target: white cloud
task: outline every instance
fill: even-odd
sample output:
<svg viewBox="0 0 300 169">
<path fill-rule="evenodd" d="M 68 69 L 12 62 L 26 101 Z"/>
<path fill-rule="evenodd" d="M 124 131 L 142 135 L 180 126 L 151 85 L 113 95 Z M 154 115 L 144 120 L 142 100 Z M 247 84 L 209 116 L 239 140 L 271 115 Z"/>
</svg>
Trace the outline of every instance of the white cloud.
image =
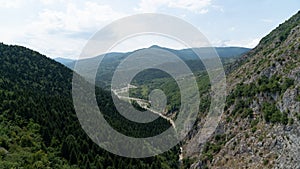
<svg viewBox="0 0 300 169">
<path fill-rule="evenodd" d="M 23 2 L 22 0 L 0 0 L 0 8 L 17 8 L 21 7 L 21 6 Z"/>
<path fill-rule="evenodd" d="M 77 4 L 69 3 L 65 4 L 65 11 L 57 10 L 43 9 L 39 14 L 35 21 L 30 23 L 22 29 L 22 34 L 15 35 L 13 40 L 9 40 L 18 44 L 26 46 L 41 52 L 45 54 L 50 57 L 77 57 L 80 53 L 81 50 L 90 36 L 102 27 L 108 23 L 112 21 L 121 17 L 125 16 L 125 14 L 115 11 L 108 5 L 102 5 L 97 3 L 91 2 L 84 2 L 82 6 L 80 6 Z"/>
<path fill-rule="evenodd" d="M 67 4 L 66 11 L 44 10 L 40 13 L 38 21 L 37 21 L 32 24 L 36 27 L 40 27 L 49 31 L 54 31 L 59 30 L 63 32 L 68 31 L 74 32 L 75 31 L 80 31 L 90 29 L 96 29 L 103 25 L 106 22 L 114 20 L 124 16 L 124 14 L 115 11 L 108 5 L 100 5 L 96 3 L 92 2 L 85 2 L 83 7 L 79 7 L 72 3 Z"/>
<path fill-rule="evenodd" d="M 218 5 L 212 5 L 212 8 L 218 11 L 223 12 L 224 12 L 224 8 L 222 6 Z"/>
<path fill-rule="evenodd" d="M 138 7 L 139 5 L 139 7 L 135 9 L 136 11 L 141 12 L 156 12 L 160 6 L 161 7 L 163 4 L 164 6 L 167 2 L 167 0 L 143 0 L 139 3 Z"/>
<path fill-rule="evenodd" d="M 213 46 L 218 46 L 225 47 L 236 46 L 241 47 L 254 48 L 257 44 L 258 46 L 258 44 L 260 40 L 260 38 L 251 38 L 253 39 L 237 40 L 228 40 L 222 41 L 220 40 L 212 42 Z"/>
<path fill-rule="evenodd" d="M 187 10 L 195 13 L 202 14 L 206 13 L 208 12 L 208 8 L 211 4 L 211 1 L 213 0 L 141 0 L 141 2 L 139 4 L 138 8 L 136 8 L 136 11 L 143 12 L 156 12 L 160 9 L 158 8 L 164 7 L 175 8 Z"/>
<path fill-rule="evenodd" d="M 231 27 L 230 26 L 229 31 L 235 31 L 237 29 L 235 27 Z"/>
<path fill-rule="evenodd" d="M 49 57 L 53 58 L 57 57 L 61 57 L 74 58 L 79 55 L 81 50 L 85 44 L 87 42 L 84 40 L 80 40 L 72 38 L 64 37 L 57 35 L 50 35 L 46 33 L 40 33 L 38 34 L 31 34 L 27 35 L 27 37 L 20 41 L 16 43 L 22 45 L 23 45 L 47 55 Z"/>
<path fill-rule="evenodd" d="M 185 9 L 196 13 L 207 13 L 208 11 L 207 7 L 210 5 L 211 5 L 211 0 L 178 0 L 176 1 L 170 1 L 169 4 L 170 7 L 179 8 Z"/>
<path fill-rule="evenodd" d="M 250 48 L 252 48 L 256 47 L 259 43 L 261 39 L 260 38 L 257 38 L 253 39 L 249 41 L 248 42 L 246 45 L 247 46 Z"/>
<path fill-rule="evenodd" d="M 0 28 L 1 42 L 9 43 L 13 44 L 15 39 L 18 37 L 20 38 L 21 37 L 24 35 L 24 30 L 22 30 L 15 28 L 8 28 L 2 27 Z"/>
<path fill-rule="evenodd" d="M 58 3 L 64 2 L 64 0 L 38 0 L 43 4 L 48 5 Z"/>
</svg>

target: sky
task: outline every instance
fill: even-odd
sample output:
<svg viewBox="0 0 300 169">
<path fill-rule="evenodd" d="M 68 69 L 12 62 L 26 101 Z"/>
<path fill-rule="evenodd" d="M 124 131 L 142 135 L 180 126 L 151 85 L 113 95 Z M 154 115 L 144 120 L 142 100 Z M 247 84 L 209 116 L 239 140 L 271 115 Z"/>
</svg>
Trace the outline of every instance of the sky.
<svg viewBox="0 0 300 169">
<path fill-rule="evenodd" d="M 188 22 L 197 28 L 209 41 L 214 46 L 222 47 L 231 46 L 236 46 L 252 48 L 256 46 L 260 40 L 272 30 L 296 13 L 300 8 L 300 4 L 299 0 L 208 0 L 131 0 L 129 1 L 113 0 L 9 0 L 0 0 L 0 41 L 6 44 L 21 45 L 38 51 L 52 58 L 60 57 L 67 58 L 76 58 L 80 55 L 81 51 L 89 39 L 99 30 L 112 22 L 127 16 L 143 13 L 159 13 L 174 16 L 182 19 Z M 136 38 L 129 39 L 111 51 L 131 51 L 139 48 L 148 47 L 155 44 L 176 49 L 183 47 L 167 40 L 141 36 Z"/>
</svg>

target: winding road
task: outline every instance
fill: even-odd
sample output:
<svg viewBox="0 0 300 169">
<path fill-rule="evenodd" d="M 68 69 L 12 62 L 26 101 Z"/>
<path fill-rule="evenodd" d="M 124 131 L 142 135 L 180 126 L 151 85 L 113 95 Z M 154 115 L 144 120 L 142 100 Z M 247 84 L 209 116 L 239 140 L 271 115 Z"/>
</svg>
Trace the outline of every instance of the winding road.
<svg viewBox="0 0 300 169">
<path fill-rule="evenodd" d="M 122 96 L 117 92 L 115 91 L 117 90 L 112 90 L 113 92 L 119 99 L 124 100 L 132 100 L 136 101 L 139 105 L 141 107 L 155 114 L 156 114 L 170 122 L 170 123 L 175 130 L 176 130 L 176 126 L 174 120 L 169 117 L 166 116 L 160 112 L 154 110 L 146 106 L 149 105 L 149 101 L 147 100 L 137 98 Z M 122 93 L 124 93 L 123 91 Z"/>
<path fill-rule="evenodd" d="M 172 126 L 175 130 L 176 132 L 176 126 L 174 120 L 171 118 L 166 116 L 162 113 L 154 110 L 148 107 L 150 101 L 138 98 L 129 97 L 125 96 L 121 96 L 120 93 L 124 93 L 129 91 L 129 88 L 136 88 L 136 87 L 132 85 L 121 89 L 116 90 L 112 90 L 112 91 L 119 99 L 124 100 L 132 100 L 136 101 L 139 105 L 141 107 L 153 113 L 158 115 L 162 118 L 166 119 Z M 183 159 L 183 149 L 184 148 L 180 147 L 179 159 L 180 163 Z"/>
</svg>

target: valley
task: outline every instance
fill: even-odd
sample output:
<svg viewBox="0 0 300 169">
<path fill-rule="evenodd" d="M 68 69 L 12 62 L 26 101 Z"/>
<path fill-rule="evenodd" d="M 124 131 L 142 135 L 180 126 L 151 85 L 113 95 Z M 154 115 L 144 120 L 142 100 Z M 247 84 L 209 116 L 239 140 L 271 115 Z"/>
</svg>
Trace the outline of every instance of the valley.
<svg viewBox="0 0 300 169">
<path fill-rule="evenodd" d="M 211 97 L 216 94 L 210 82 L 210 76 L 202 62 L 211 58 L 206 52 L 208 48 L 203 47 L 198 49 L 203 56 L 201 61 L 191 48 L 178 50 L 155 45 L 150 47 L 127 52 L 111 52 L 91 58 L 77 60 L 60 58 L 52 59 L 38 52 L 25 47 L 0 43 L 0 169 L 22 168 L 27 169 L 45 168 L 76 169 L 82 168 L 89 169 L 156 169 L 259 168 L 300 168 L 300 11 L 260 40 L 259 44 L 253 49 L 238 47 L 216 47 L 215 50 L 224 66 L 227 86 L 226 90 L 227 96 L 222 115 L 216 129 L 205 143 L 200 141 L 201 131 L 206 123 L 209 110 L 219 106 L 211 104 Z M 185 82 L 187 76 L 194 76 L 198 89 L 200 102 L 198 108 L 194 110 L 181 102 L 182 96 L 178 82 L 168 73 L 161 70 L 152 68 L 141 71 L 135 75 L 129 84 L 120 84 L 112 86 L 114 73 L 118 69 L 118 65 L 136 52 L 149 49 L 156 49 L 165 50 L 177 56 L 190 68 L 192 74 L 186 74 L 178 79 Z M 128 137 L 137 138 L 150 138 L 158 135 L 171 128 L 169 138 L 173 137 L 180 125 L 189 129 L 187 136 L 171 149 L 158 155 L 142 158 L 134 158 L 122 157 L 112 153 L 96 144 L 94 140 L 98 135 L 92 138 L 85 131 L 76 111 L 78 107 L 85 110 L 87 122 L 98 125 L 94 130 L 102 134 L 103 144 L 108 147 L 112 145 L 111 140 L 116 141 L 119 146 L 114 148 L 119 151 L 129 148 L 132 143 L 121 140 L 114 140 L 113 136 L 101 130 L 104 124 L 98 124 L 97 119 L 90 119 L 89 113 L 96 113 L 89 110 L 100 109 L 100 114 L 115 131 Z M 157 117 L 154 121 L 144 123 L 132 121 L 119 112 L 114 100 L 118 102 L 121 108 L 132 107 L 140 113 L 149 112 Z M 74 98 L 72 85 L 79 86 L 85 84 L 94 91 L 96 107 L 90 107 L 83 104 L 93 102 L 92 98 L 78 97 Z M 181 110 L 188 113 L 196 111 L 196 120 L 194 124 L 184 123 L 175 123 Z M 150 145 L 151 141 L 143 141 L 148 145 L 140 148 L 144 151 L 158 151 Z M 177 62 L 168 62 L 158 66 L 176 68 Z M 151 97 L 155 89 L 165 95 L 156 95 L 158 100 L 154 102 Z M 136 71 L 131 67 L 122 67 L 117 71 L 127 72 Z M 80 75 L 75 68 L 77 63 L 84 65 Z M 75 100 L 81 101 L 82 106 L 74 107 Z M 104 59 L 98 67 L 94 67 L 100 58 Z M 96 71 L 96 77 L 91 76 L 84 76 Z M 158 145 L 163 144 L 169 140 L 159 140 Z M 82 91 L 88 93 L 84 88 L 77 87 Z M 135 153 L 133 149 L 128 154 Z M 74 76 L 78 81 L 74 82 Z M 193 88 L 187 88 L 187 92 Z"/>
</svg>

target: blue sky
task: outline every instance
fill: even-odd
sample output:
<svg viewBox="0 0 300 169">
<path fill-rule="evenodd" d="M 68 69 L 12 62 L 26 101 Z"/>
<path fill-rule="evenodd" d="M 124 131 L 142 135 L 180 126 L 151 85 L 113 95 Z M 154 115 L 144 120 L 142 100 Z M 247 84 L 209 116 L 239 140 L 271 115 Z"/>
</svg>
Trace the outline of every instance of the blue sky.
<svg viewBox="0 0 300 169">
<path fill-rule="evenodd" d="M 192 24 L 200 30 L 209 40 L 213 46 L 233 46 L 254 47 L 259 41 L 264 36 L 294 14 L 300 9 L 300 4 L 299 0 L 210 0 L 132 0 L 127 2 L 119 0 L 102 0 L 98 1 L 88 0 L 17 0 L 0 0 L 0 41 L 9 44 L 18 44 L 36 50 L 53 58 L 57 57 L 76 58 L 90 37 L 103 27 L 113 21 L 129 15 L 141 13 L 151 12 L 167 14 L 181 18 Z M 132 40 L 115 49 L 117 51 L 128 51 L 151 45 L 153 41 L 148 41 L 146 37 L 143 44 Z M 181 48 L 171 43 L 162 43 L 157 43 L 167 47 L 176 48 Z"/>
</svg>

